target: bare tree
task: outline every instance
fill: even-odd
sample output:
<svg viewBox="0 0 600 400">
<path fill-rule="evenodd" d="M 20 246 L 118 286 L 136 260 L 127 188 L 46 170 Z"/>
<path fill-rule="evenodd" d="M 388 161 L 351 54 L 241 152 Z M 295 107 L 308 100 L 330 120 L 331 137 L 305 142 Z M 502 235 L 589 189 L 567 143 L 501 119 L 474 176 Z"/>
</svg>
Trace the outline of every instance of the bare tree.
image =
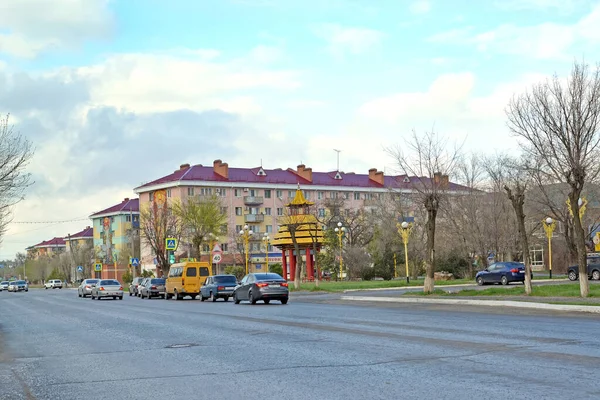
<svg viewBox="0 0 600 400">
<path fill-rule="evenodd" d="M 446 140 L 440 137 L 434 132 L 427 132 L 420 136 L 413 130 L 412 138 L 406 142 L 405 151 L 400 146 L 387 150 L 395 159 L 402 173 L 413 179 L 412 187 L 416 192 L 417 199 L 427 212 L 426 230 L 427 242 L 427 254 L 425 260 L 426 273 L 424 288 L 424 293 L 432 293 L 434 289 L 436 219 L 442 202 L 446 199 L 449 186 L 448 174 L 453 171 L 459 159 L 460 152 L 458 148 L 449 151 Z"/>
<path fill-rule="evenodd" d="M 556 75 L 551 79 L 536 85 L 529 91 L 513 98 L 506 109 L 509 129 L 523 141 L 522 148 L 533 159 L 540 160 L 540 171 L 557 182 L 567 183 L 570 189 L 568 197 L 571 207 L 574 233 L 580 270 L 585 271 L 587 263 L 585 235 L 581 219 L 579 199 L 586 182 L 594 181 L 600 173 L 600 148 L 600 65 L 593 71 L 585 64 L 575 62 L 570 76 L 564 85 Z M 581 297 L 589 296 L 589 285 L 587 273 L 579 273 Z"/>
<path fill-rule="evenodd" d="M 170 267 L 165 242 L 167 238 L 171 237 L 181 240 L 182 225 L 174 213 L 170 204 L 165 202 L 160 204 L 155 200 L 153 203 L 140 210 L 140 225 L 141 235 L 145 243 L 150 246 L 157 260 L 157 267 L 161 269 L 162 273 L 166 276 Z"/>
<path fill-rule="evenodd" d="M 279 217 L 278 223 L 281 227 L 280 232 L 285 228 L 289 233 L 296 256 L 296 266 L 294 280 L 294 288 L 299 290 L 303 269 L 303 264 L 298 240 L 299 236 L 298 234 L 308 220 L 308 215 L 300 215 L 291 213 L 289 208 L 285 211 L 284 215 Z"/>
<path fill-rule="evenodd" d="M 33 183 L 31 180 L 31 174 L 26 172 L 26 168 L 33 157 L 34 151 L 30 142 L 19 133 L 15 131 L 13 126 L 9 122 L 9 114 L 5 117 L 0 119 L 0 243 L 11 220 L 10 213 L 12 207 L 23 199 L 25 190 Z"/>
</svg>

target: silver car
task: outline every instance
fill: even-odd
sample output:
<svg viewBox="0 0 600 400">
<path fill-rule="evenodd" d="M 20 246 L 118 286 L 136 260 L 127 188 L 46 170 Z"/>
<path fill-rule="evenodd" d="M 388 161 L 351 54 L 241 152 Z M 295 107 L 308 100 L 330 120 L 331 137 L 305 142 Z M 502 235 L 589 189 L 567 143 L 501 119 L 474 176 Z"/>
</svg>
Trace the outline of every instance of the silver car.
<svg viewBox="0 0 600 400">
<path fill-rule="evenodd" d="M 100 300 L 102 298 L 111 297 L 115 299 L 119 298 L 121 301 L 123 298 L 123 287 L 121 283 L 116 280 L 112 279 L 107 279 L 103 280 L 99 280 L 99 282 L 93 285 L 92 284 L 91 299 L 96 299 Z"/>
<path fill-rule="evenodd" d="M 26 281 L 22 280 L 17 280 L 19 281 L 14 281 L 10 282 L 8 289 L 8 291 L 12 292 L 16 292 L 23 291 L 28 292 L 28 285 Z"/>
<path fill-rule="evenodd" d="M 0 290 L 8 290 L 9 285 L 9 281 L 4 281 L 0 282 Z"/>
<path fill-rule="evenodd" d="M 97 279 L 86 279 L 81 282 L 81 283 L 78 288 L 78 297 L 82 297 L 84 298 L 92 293 L 92 287 L 93 285 L 98 283 L 100 281 Z"/>
</svg>

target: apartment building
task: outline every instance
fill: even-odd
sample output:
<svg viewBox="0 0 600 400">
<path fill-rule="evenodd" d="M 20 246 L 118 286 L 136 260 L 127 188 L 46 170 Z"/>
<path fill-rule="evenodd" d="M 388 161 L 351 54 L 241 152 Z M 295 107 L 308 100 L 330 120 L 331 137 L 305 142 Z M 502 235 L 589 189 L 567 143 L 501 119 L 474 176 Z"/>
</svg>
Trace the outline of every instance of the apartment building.
<svg viewBox="0 0 600 400">
<path fill-rule="evenodd" d="M 54 238 L 46 241 L 43 241 L 35 245 L 26 248 L 27 258 L 35 260 L 44 257 L 53 257 L 62 253 L 66 250 L 66 245 L 64 239 L 59 237 Z"/>
<path fill-rule="evenodd" d="M 300 186 L 306 199 L 315 203 L 319 214 L 325 215 L 326 209 L 325 204 L 328 199 L 344 199 L 344 207 L 348 209 L 358 209 L 364 206 L 373 206 L 393 188 L 403 192 L 411 192 L 411 178 L 407 176 L 384 176 L 383 172 L 373 168 L 365 174 L 337 171 L 317 172 L 304 165 L 298 165 L 296 169 L 266 169 L 262 167 L 248 168 L 230 168 L 228 164 L 216 159 L 211 166 L 183 164 L 172 173 L 133 189 L 140 199 L 140 208 L 154 203 L 155 195 L 166 196 L 166 200 L 184 199 L 196 196 L 216 195 L 222 197 L 223 211 L 229 218 L 219 238 L 224 255 L 225 263 L 233 262 L 233 257 L 227 258 L 228 253 L 233 253 L 231 246 L 240 245 L 235 237 L 245 225 L 249 225 L 254 234 L 250 244 L 250 254 L 253 262 L 260 262 L 264 256 L 264 245 L 261 240 L 264 234 L 274 234 L 278 228 L 278 218 L 284 215 L 285 205 L 293 199 L 296 189 Z M 142 245 L 141 258 L 142 265 L 146 268 L 152 268 L 153 258 L 150 249 Z M 281 251 L 269 247 L 270 259 L 281 261 Z M 436 175 L 437 179 L 449 185 L 451 189 L 454 184 L 448 182 L 448 176 Z M 180 246 L 176 254 L 183 256 L 186 252 L 185 246 Z"/>
<path fill-rule="evenodd" d="M 93 229 L 91 226 L 87 226 L 86 228 L 80 231 L 73 234 L 69 234 L 63 239 L 65 242 L 67 252 L 75 251 L 88 245 L 93 245 Z"/>
</svg>

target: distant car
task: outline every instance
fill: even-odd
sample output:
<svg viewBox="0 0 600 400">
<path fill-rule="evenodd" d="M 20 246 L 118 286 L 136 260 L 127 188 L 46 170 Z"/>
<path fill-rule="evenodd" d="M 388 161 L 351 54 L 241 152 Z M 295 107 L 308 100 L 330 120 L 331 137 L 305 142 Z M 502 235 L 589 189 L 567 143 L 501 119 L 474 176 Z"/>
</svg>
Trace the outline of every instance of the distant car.
<svg viewBox="0 0 600 400">
<path fill-rule="evenodd" d="M 160 297 L 165 298 L 165 284 L 166 280 L 163 278 L 152 278 L 145 281 L 145 286 L 139 286 L 138 289 L 140 292 L 140 296 L 142 299 L 146 298 L 150 299 L 153 297 Z"/>
<path fill-rule="evenodd" d="M 588 278 L 594 280 L 600 280 L 600 254 L 596 253 L 587 255 L 587 270 Z M 567 275 L 570 281 L 576 281 L 579 277 L 579 269 L 578 265 L 573 265 L 575 266 L 570 266 L 567 270 Z"/>
<path fill-rule="evenodd" d="M 287 304 L 289 297 L 289 290 L 287 281 L 278 274 L 274 273 L 250 273 L 244 277 L 233 293 L 234 303 L 239 304 L 241 300 L 246 300 L 255 305 L 257 301 L 262 300 L 265 304 L 269 304 L 271 300 L 278 300 L 283 304 Z"/>
<path fill-rule="evenodd" d="M 141 277 L 137 277 L 133 279 L 129 286 L 129 296 L 137 295 L 137 291 L 139 286 L 142 282 L 145 279 Z"/>
<path fill-rule="evenodd" d="M 100 280 L 96 285 L 92 287 L 91 298 L 92 300 L 97 299 L 99 300 L 104 297 L 111 297 L 115 299 L 119 298 L 121 301 L 123 298 L 123 288 L 120 282 L 116 280 L 110 279 Z"/>
<path fill-rule="evenodd" d="M 59 288 L 57 289 L 62 289 L 63 285 L 63 283 L 62 281 L 57 279 L 46 281 L 44 285 L 45 289 L 54 289 Z"/>
<path fill-rule="evenodd" d="M 200 297 L 201 301 L 205 301 L 207 299 L 211 299 L 214 303 L 219 298 L 223 298 L 226 303 L 232 295 L 237 285 L 237 279 L 235 275 L 215 275 L 207 278 L 200 291 Z"/>
<path fill-rule="evenodd" d="M 22 280 L 17 280 L 19 281 L 14 281 L 10 282 L 8 289 L 8 291 L 12 292 L 16 292 L 23 291 L 28 292 L 28 285 L 26 281 Z"/>
<path fill-rule="evenodd" d="M 478 285 L 493 284 L 501 283 L 503 285 L 507 285 L 513 282 L 519 282 L 524 283 L 525 279 L 525 266 L 523 263 L 515 262 L 499 262 L 492 264 L 484 270 L 477 273 L 475 279 Z"/>
<path fill-rule="evenodd" d="M 8 290 L 9 285 L 9 281 L 3 281 L 1 282 L 0 283 L 0 291 L 3 290 Z"/>
<path fill-rule="evenodd" d="M 142 278 L 142 279 L 138 285 L 138 286 L 135 292 L 135 296 L 140 297 L 141 297 L 141 290 L 140 292 L 141 287 L 145 285 L 148 280 L 152 278 Z"/>
<path fill-rule="evenodd" d="M 89 295 L 91 295 L 93 285 L 97 284 L 100 281 L 97 279 L 86 279 L 81 282 L 81 283 L 78 288 L 78 297 L 82 297 L 84 298 Z"/>
</svg>

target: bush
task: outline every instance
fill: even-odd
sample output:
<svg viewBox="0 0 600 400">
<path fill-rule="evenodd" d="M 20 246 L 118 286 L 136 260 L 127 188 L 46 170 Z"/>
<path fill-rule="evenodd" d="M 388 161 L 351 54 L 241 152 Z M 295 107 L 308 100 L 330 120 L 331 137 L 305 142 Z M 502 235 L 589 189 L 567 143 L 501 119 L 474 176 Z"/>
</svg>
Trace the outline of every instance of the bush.
<svg viewBox="0 0 600 400">
<path fill-rule="evenodd" d="M 131 273 L 128 271 L 123 274 L 122 279 L 124 283 L 129 284 L 133 281 L 133 277 Z"/>
<path fill-rule="evenodd" d="M 56 266 L 51 272 L 47 279 L 45 280 L 51 280 L 58 279 L 62 281 L 66 281 L 66 278 L 64 274 L 60 272 L 58 268 Z"/>
<path fill-rule="evenodd" d="M 245 275 L 245 268 L 241 266 L 229 266 L 225 267 L 225 274 L 228 274 L 235 275 L 238 280 L 241 280 Z"/>
<path fill-rule="evenodd" d="M 141 273 L 141 277 L 146 278 L 151 278 L 155 277 L 154 272 L 150 270 L 143 270 Z"/>
<path fill-rule="evenodd" d="M 282 264 L 277 263 L 275 264 L 269 265 L 269 272 L 276 273 L 283 277 L 283 271 Z"/>
<path fill-rule="evenodd" d="M 445 271 L 453 274 L 455 278 L 471 278 L 471 268 L 469 259 L 457 253 L 449 253 L 446 257 L 442 257 L 437 261 L 437 265 L 436 269 L 438 272 Z"/>
</svg>

